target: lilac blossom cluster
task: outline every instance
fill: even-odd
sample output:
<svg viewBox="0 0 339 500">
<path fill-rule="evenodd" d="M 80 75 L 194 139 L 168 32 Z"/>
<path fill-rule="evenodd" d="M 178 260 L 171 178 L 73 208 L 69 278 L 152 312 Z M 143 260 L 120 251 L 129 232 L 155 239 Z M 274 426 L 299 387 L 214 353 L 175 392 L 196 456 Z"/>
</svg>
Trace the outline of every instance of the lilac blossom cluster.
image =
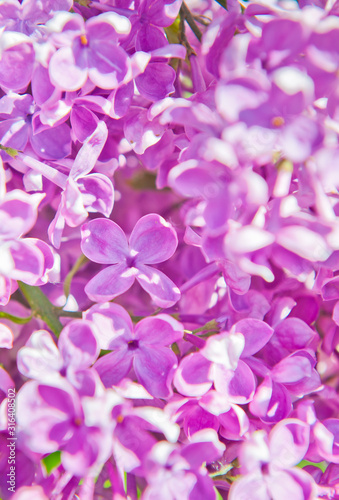
<svg viewBox="0 0 339 500">
<path fill-rule="evenodd" d="M 33 500 L 318 500 L 339 499 L 339 46 L 339 0 L 186 0 L 2 0 L 0 6 L 0 500 Z M 8 392 L 17 391 L 15 433 L 8 419 Z M 9 468 L 8 441 L 15 438 L 15 465 Z"/>
</svg>

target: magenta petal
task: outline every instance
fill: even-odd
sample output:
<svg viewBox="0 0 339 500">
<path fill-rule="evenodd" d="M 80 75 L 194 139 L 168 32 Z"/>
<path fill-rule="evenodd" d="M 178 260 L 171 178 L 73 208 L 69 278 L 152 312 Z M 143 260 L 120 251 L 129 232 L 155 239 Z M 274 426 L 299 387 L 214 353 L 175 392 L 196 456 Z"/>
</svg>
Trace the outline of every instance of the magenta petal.
<svg viewBox="0 0 339 500">
<path fill-rule="evenodd" d="M 11 278 L 22 281 L 30 285 L 35 285 L 37 280 L 44 274 L 44 257 L 41 251 L 33 245 L 22 240 L 11 242 L 10 251 L 11 255 L 15 264 L 15 269 L 10 273 Z"/>
<path fill-rule="evenodd" d="M 98 373 L 105 387 L 111 387 L 118 384 L 128 373 L 132 365 L 132 354 L 127 351 L 127 349 L 123 349 L 118 351 L 112 352 L 106 355 L 101 358 L 95 363 L 94 367 Z"/>
<path fill-rule="evenodd" d="M 5 276 L 0 275 L 0 305 L 5 305 L 8 303 L 10 296 L 12 292 L 12 283 L 10 279 L 3 277 Z"/>
<path fill-rule="evenodd" d="M 49 74 L 51 82 L 60 90 L 73 91 L 80 89 L 86 82 L 88 75 L 88 71 L 87 67 L 81 67 L 76 65 L 73 52 L 71 47 L 62 47 L 51 58 L 49 65 Z"/>
<path fill-rule="evenodd" d="M 252 401 L 249 406 L 251 413 L 261 418 L 264 422 L 271 423 L 278 422 L 288 416 L 292 408 L 291 399 L 288 392 L 284 386 L 273 381 L 270 377 L 266 377 L 263 382 L 258 388 Z"/>
<path fill-rule="evenodd" d="M 145 318 L 138 322 L 135 328 L 135 338 L 139 340 L 140 345 L 167 346 L 183 338 L 183 325 L 170 316 L 165 314 L 162 314 L 157 316 Z"/>
<path fill-rule="evenodd" d="M 233 405 L 231 409 L 226 413 L 219 415 L 219 421 L 222 427 L 220 429 L 220 433 L 225 439 L 232 440 L 240 440 L 249 429 L 250 424 L 249 419 L 244 410 L 239 406 Z"/>
<path fill-rule="evenodd" d="M 160 216 L 156 214 L 148 214 L 138 220 L 130 236 L 129 242 L 131 249 L 137 252 L 135 263 L 153 264 L 160 263 L 168 259 L 172 256 L 176 249 L 178 242 L 176 233 L 172 226 L 168 223 Z"/>
<path fill-rule="evenodd" d="M 67 180 L 65 188 L 61 196 L 61 214 L 64 218 L 70 227 L 76 227 L 83 223 L 87 218 L 88 214 L 83 204 L 83 197 L 76 182 L 70 177 Z"/>
<path fill-rule="evenodd" d="M 2 45 L 0 67 L 0 85 L 4 88 L 13 91 L 19 91 L 28 85 L 32 75 L 35 57 L 35 54 L 32 42 L 29 37 L 21 33 L 13 33 L 9 31 L 6 31 L 1 34 L 1 43 Z"/>
<path fill-rule="evenodd" d="M 154 303 L 160 307 L 167 308 L 173 306 L 180 298 L 180 290 L 164 273 L 152 267 L 140 264 L 138 264 L 138 274 L 135 276 L 142 287 L 151 297 Z"/>
<path fill-rule="evenodd" d="M 310 428 L 308 424 L 298 419 L 287 419 L 278 423 L 271 432 L 269 438 L 269 444 L 271 455 L 271 459 L 273 464 L 280 468 L 288 468 L 298 464 L 304 457 L 309 447 Z"/>
<path fill-rule="evenodd" d="M 197 404 L 193 409 L 188 412 L 184 419 L 184 429 L 186 436 L 191 437 L 195 433 L 203 429 L 209 428 L 213 429 L 217 431 L 219 429 L 219 425 L 217 417 L 216 417 L 199 406 Z"/>
<path fill-rule="evenodd" d="M 174 83 L 176 75 L 174 69 L 165 63 L 157 62 L 150 62 L 143 73 L 135 78 L 135 82 L 139 91 L 142 96 L 151 101 L 157 101 L 166 97 L 175 90 L 173 83 Z"/>
<path fill-rule="evenodd" d="M 146 389 L 153 397 L 165 398 L 172 394 L 171 385 L 174 370 L 177 366 L 177 356 L 168 348 L 163 347 L 149 348 L 143 348 L 141 347 L 135 356 L 133 365 L 138 380 Z"/>
<path fill-rule="evenodd" d="M 227 370 L 221 365 L 214 365 L 215 375 L 214 380 L 214 384 L 217 391 L 227 395 L 228 400 L 233 403 L 243 404 L 247 403 L 253 399 L 254 391 L 255 393 L 256 383 L 252 370 L 248 366 L 248 365 L 241 360 L 239 360 L 238 365 L 235 371 Z"/>
<path fill-rule="evenodd" d="M 20 373 L 29 378 L 34 378 L 40 380 L 44 380 L 48 374 L 59 372 L 63 365 L 63 361 L 57 348 L 50 334 L 44 330 L 38 330 L 31 335 L 26 345 L 19 350 L 17 356 L 17 363 Z"/>
<path fill-rule="evenodd" d="M 6 195 L 5 198 L 0 205 L 0 237 L 7 240 L 21 236 L 29 231 L 35 225 L 37 217 L 37 207 L 43 197 L 39 194 L 31 195 L 19 190 L 13 190 Z"/>
<path fill-rule="evenodd" d="M 99 121 L 96 128 L 92 134 L 86 139 L 83 145 L 79 151 L 72 166 L 70 174 L 72 178 L 76 179 L 81 176 L 88 174 L 94 167 L 99 156 L 104 146 L 108 136 L 108 130 L 106 125 L 104 121 Z"/>
<path fill-rule="evenodd" d="M 201 396 L 207 393 L 207 391 L 212 387 L 212 382 L 209 374 L 211 367 L 211 363 L 199 353 L 193 353 L 183 358 L 174 376 L 174 382 L 175 386 L 180 393 L 187 396 Z"/>
<path fill-rule="evenodd" d="M 90 80 L 97 86 L 104 89 L 109 89 L 109 90 L 117 88 L 121 84 L 122 84 L 127 73 L 129 65 L 129 59 L 127 53 L 118 45 L 112 47 L 112 44 L 101 43 L 100 48 L 97 47 L 95 52 L 92 50 L 89 54 L 89 69 L 88 71 Z"/>
<path fill-rule="evenodd" d="M 38 133 L 31 135 L 30 141 L 33 148 L 37 155 L 46 160 L 56 160 L 64 158 L 71 153 L 71 142 L 70 127 L 65 122 L 57 126 L 50 127 Z"/>
<path fill-rule="evenodd" d="M 13 333 L 8 326 L 5 325 L 0 323 L 0 348 L 12 349 L 13 345 L 13 340 L 14 338 Z"/>
<path fill-rule="evenodd" d="M 98 118 L 92 111 L 88 109 L 84 106 L 74 106 L 71 111 L 70 118 L 73 132 L 77 140 L 84 142 L 88 136 L 92 134 L 94 131 L 98 122 Z"/>
<path fill-rule="evenodd" d="M 129 315 L 125 309 L 118 304 L 110 303 L 104 303 L 106 304 L 95 305 L 85 312 L 83 317 L 93 322 L 97 328 L 97 337 L 101 349 L 111 349 L 111 343 L 115 338 L 128 333 L 132 338 L 133 324 Z"/>
<path fill-rule="evenodd" d="M 65 365 L 75 368 L 87 368 L 96 361 L 100 350 L 96 337 L 96 334 L 90 321 L 82 320 L 73 320 L 65 326 L 60 335 L 58 345 L 59 350 L 64 360 Z"/>
<path fill-rule="evenodd" d="M 85 288 L 85 292 L 91 300 L 98 302 L 105 302 L 111 300 L 129 289 L 132 285 L 134 283 L 135 277 L 133 270 L 127 268 L 125 263 L 114 265 L 112 265 L 101 271 L 88 282 Z"/>
<path fill-rule="evenodd" d="M 242 477 L 237 481 L 233 483 L 228 496 L 228 500 L 273 500 L 267 489 L 266 483 L 264 482 L 260 473 L 251 473 L 253 474 L 248 474 Z"/>
<path fill-rule="evenodd" d="M 113 221 L 101 218 L 93 220 L 82 226 L 82 235 L 81 248 L 83 253 L 92 261 L 103 264 L 113 264 L 121 262 L 128 255 L 129 251 L 127 240 L 123 230 L 115 223 Z"/>
<path fill-rule="evenodd" d="M 338 464 L 339 462 L 339 419 L 335 418 L 330 418 L 325 420 L 322 422 L 318 421 L 314 427 L 314 436 L 318 451 L 323 458 L 329 462 L 332 462 Z"/>
<path fill-rule="evenodd" d="M 89 174 L 84 177 L 79 178 L 77 182 L 78 187 L 82 195 L 85 208 L 89 213 L 97 212 L 101 213 L 107 217 L 109 217 L 112 211 L 114 203 L 114 189 L 111 181 L 105 174 Z"/>
<path fill-rule="evenodd" d="M 242 333 L 245 339 L 245 346 L 240 357 L 244 358 L 252 355 L 259 351 L 268 342 L 271 337 L 273 333 L 273 329 L 269 325 L 263 321 L 256 319 L 249 318 L 238 321 L 233 327 L 232 330 Z"/>
</svg>

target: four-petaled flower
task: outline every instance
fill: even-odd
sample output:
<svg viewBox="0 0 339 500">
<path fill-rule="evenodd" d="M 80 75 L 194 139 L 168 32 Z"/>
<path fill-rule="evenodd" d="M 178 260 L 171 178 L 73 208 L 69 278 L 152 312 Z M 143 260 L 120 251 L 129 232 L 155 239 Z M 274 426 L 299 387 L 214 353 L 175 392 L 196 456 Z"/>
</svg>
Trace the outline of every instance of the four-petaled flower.
<svg viewBox="0 0 339 500">
<path fill-rule="evenodd" d="M 127 291 L 137 279 L 141 286 L 151 297 L 156 305 L 167 308 L 176 303 L 180 297 L 180 291 L 172 281 L 163 273 L 149 265 L 160 263 L 170 258 L 176 249 L 178 241 L 176 233 L 172 226 L 157 214 L 149 214 L 139 219 L 131 234 L 128 242 L 124 232 L 117 224 L 110 220 L 102 219 L 96 219 L 82 226 L 82 237 L 81 248 L 86 257 L 99 264 L 113 264 L 101 271 L 89 281 L 85 288 L 86 293 L 91 300 L 102 302 L 110 300 Z"/>
</svg>

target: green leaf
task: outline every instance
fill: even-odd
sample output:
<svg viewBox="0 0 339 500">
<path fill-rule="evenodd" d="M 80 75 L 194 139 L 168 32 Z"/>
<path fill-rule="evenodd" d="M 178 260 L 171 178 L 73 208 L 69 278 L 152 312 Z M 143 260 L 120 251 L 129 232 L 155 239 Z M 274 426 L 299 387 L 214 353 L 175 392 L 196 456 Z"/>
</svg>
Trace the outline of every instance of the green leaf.
<svg viewBox="0 0 339 500">
<path fill-rule="evenodd" d="M 53 470 L 61 464 L 61 451 L 57 451 L 47 456 L 42 459 L 42 462 L 46 469 L 47 475 L 50 475 Z"/>
<path fill-rule="evenodd" d="M 28 302 L 31 308 L 33 316 L 42 319 L 48 326 L 57 337 L 63 328 L 63 326 L 60 321 L 56 313 L 56 309 L 46 296 L 44 294 L 39 287 L 35 286 L 31 286 L 19 281 L 18 282 L 19 288 L 24 296 Z"/>
<path fill-rule="evenodd" d="M 103 485 L 103 488 L 106 489 L 111 488 L 112 484 L 111 486 L 111 482 L 108 478 L 107 481 L 106 479 Z"/>
</svg>

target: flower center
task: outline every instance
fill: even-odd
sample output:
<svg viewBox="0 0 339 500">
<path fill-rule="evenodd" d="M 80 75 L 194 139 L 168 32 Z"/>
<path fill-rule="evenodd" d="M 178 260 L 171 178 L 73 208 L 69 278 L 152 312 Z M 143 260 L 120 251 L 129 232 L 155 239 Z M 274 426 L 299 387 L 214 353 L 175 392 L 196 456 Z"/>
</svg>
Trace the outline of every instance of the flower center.
<svg viewBox="0 0 339 500">
<path fill-rule="evenodd" d="M 128 350 L 134 350 L 138 349 L 139 345 L 139 341 L 137 340 L 132 340 L 128 342 Z"/>
<path fill-rule="evenodd" d="M 263 475 L 268 475 L 269 473 L 269 464 L 267 463 L 263 463 L 261 466 L 261 471 Z"/>
<path fill-rule="evenodd" d="M 87 46 L 88 44 L 88 40 L 86 36 L 87 35 L 81 35 L 80 37 L 80 41 L 82 45 Z"/>
<path fill-rule="evenodd" d="M 128 267 L 128 268 L 132 268 L 135 267 L 136 256 L 130 256 L 126 257 L 126 263 Z"/>
<path fill-rule="evenodd" d="M 273 117 L 271 122 L 274 127 L 278 128 L 284 125 L 285 121 L 283 117 L 279 116 L 274 116 L 276 117 Z"/>
</svg>

